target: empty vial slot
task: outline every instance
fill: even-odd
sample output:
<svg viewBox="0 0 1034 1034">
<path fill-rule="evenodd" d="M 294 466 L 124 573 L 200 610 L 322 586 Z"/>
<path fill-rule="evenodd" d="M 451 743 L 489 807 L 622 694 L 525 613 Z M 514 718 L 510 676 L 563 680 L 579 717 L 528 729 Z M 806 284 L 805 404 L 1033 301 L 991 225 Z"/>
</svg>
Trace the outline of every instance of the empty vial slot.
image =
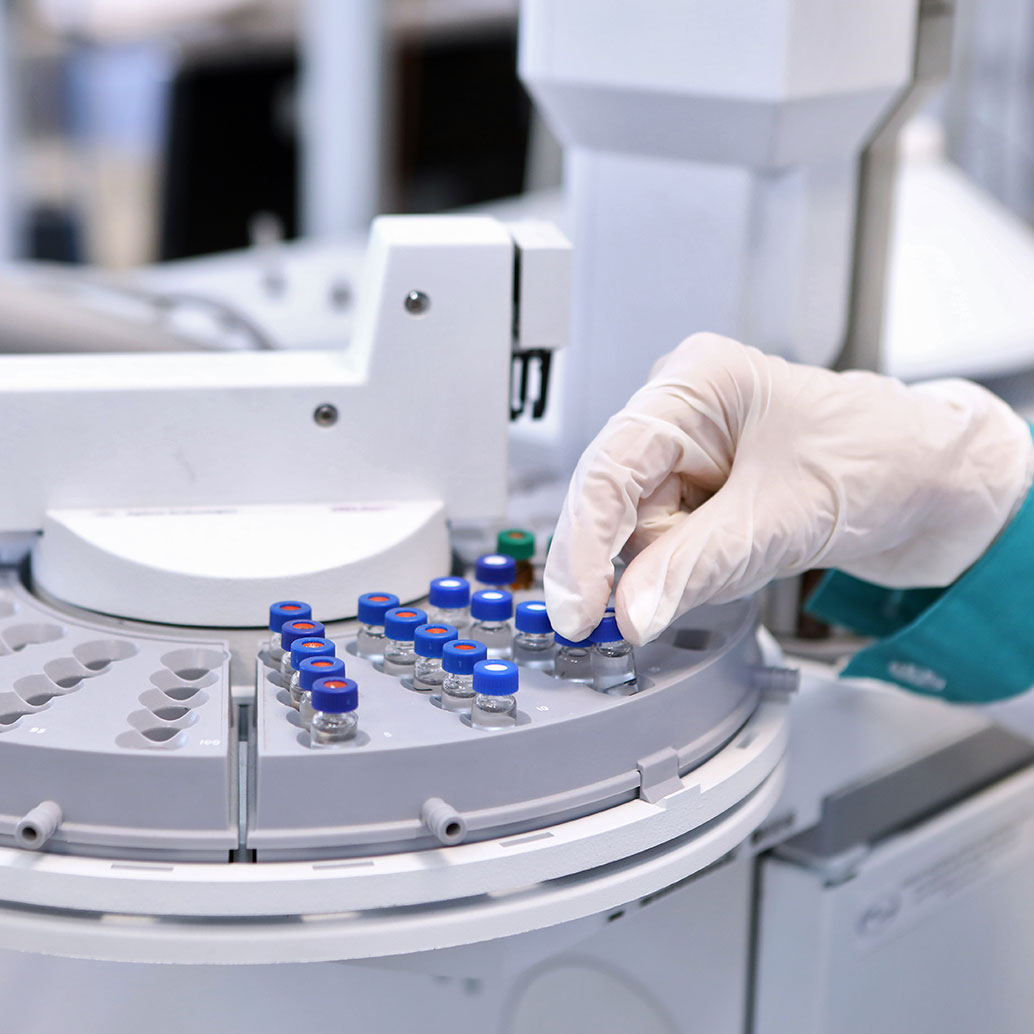
<svg viewBox="0 0 1034 1034">
<path fill-rule="evenodd" d="M 191 699 L 202 689 L 214 685 L 218 680 L 218 676 L 214 673 L 210 673 L 203 678 L 189 683 L 180 678 L 168 669 L 163 669 L 150 675 L 151 682 L 160 690 L 172 699 L 184 701 Z"/>
<path fill-rule="evenodd" d="M 180 705 L 168 705 L 170 706 L 160 707 L 151 711 L 155 716 L 166 721 L 175 721 L 181 718 L 190 712 L 190 708 Z"/>
<path fill-rule="evenodd" d="M 225 652 L 201 648 L 186 648 L 163 655 L 160 662 L 180 679 L 186 682 L 197 682 L 221 667 L 227 656 Z"/>
<path fill-rule="evenodd" d="M 59 640 L 64 636 L 65 630 L 60 626 L 54 624 L 40 623 L 14 625 L 4 631 L 3 641 L 10 650 L 17 652 L 28 646 L 42 644 Z"/>
<path fill-rule="evenodd" d="M 137 749 L 166 750 L 174 750 L 184 746 L 188 743 L 188 735 L 183 731 L 171 726 L 165 727 L 149 727 L 142 732 L 135 729 L 127 730 L 116 737 L 116 744 L 122 748 Z"/>
<path fill-rule="evenodd" d="M 44 671 L 48 678 L 61 690 L 68 692 L 78 689 L 83 681 L 92 677 L 98 673 L 90 671 L 82 665 L 73 657 L 62 657 L 49 662 L 44 667 Z"/>
<path fill-rule="evenodd" d="M 190 695 L 181 700 L 177 700 L 166 693 L 155 688 L 149 689 L 140 694 L 139 701 L 153 715 L 157 715 L 164 720 L 177 720 L 187 713 L 199 707 L 208 701 L 208 695 L 196 687 L 181 687 L 182 692 Z M 170 717 L 173 711 L 164 709 L 174 709 L 179 713 L 175 716 Z"/>
<path fill-rule="evenodd" d="M 199 716 L 191 707 L 179 707 L 173 704 L 168 704 L 167 708 L 163 708 L 134 711 L 128 715 L 128 724 L 142 734 L 146 734 L 151 730 L 167 727 L 176 730 L 186 729 L 195 724 L 199 721 Z M 158 713 L 160 709 L 163 713 Z"/>
<path fill-rule="evenodd" d="M 180 686 L 176 687 L 172 687 L 164 691 L 166 695 L 175 700 L 191 700 L 200 694 L 201 690 L 197 687 L 185 686 Z"/>
<path fill-rule="evenodd" d="M 62 691 L 44 674 L 34 674 L 17 679 L 13 685 L 13 694 L 0 693 L 0 707 L 4 710 L 17 710 L 22 713 L 27 713 L 45 706 L 55 696 L 60 695 Z"/>
<path fill-rule="evenodd" d="M 680 649 L 688 651 L 705 651 L 717 649 L 722 644 L 722 637 L 719 633 L 705 629 L 681 629 L 676 632 L 673 641 L 673 645 Z"/>
<path fill-rule="evenodd" d="M 156 727 L 140 731 L 142 735 L 154 742 L 163 743 L 172 739 L 177 736 L 179 731 L 173 727 Z"/>
<path fill-rule="evenodd" d="M 7 712 L 9 713 L 0 714 L 0 728 L 5 727 L 11 727 L 23 716 L 23 712 Z"/>
<path fill-rule="evenodd" d="M 138 646 L 127 640 L 111 639 L 90 642 L 79 645 L 73 649 L 73 655 L 84 667 L 94 672 L 99 672 L 106 669 L 113 663 L 133 657 L 138 653 Z"/>
</svg>

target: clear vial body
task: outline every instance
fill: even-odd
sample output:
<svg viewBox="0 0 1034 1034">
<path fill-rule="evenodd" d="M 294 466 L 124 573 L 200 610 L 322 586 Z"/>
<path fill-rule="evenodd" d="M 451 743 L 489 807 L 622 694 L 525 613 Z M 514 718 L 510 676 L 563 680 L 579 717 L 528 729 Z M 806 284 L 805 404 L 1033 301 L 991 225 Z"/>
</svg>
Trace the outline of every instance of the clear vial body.
<svg viewBox="0 0 1034 1034">
<path fill-rule="evenodd" d="M 482 728 L 501 728 L 514 725 L 516 721 L 516 701 L 514 695 L 498 695 L 476 694 L 474 698 L 471 710 L 471 725 Z"/>
<path fill-rule="evenodd" d="M 440 658 L 430 658 L 417 655 L 415 665 L 413 683 L 415 688 L 426 690 L 436 689 L 442 685 L 445 675 Z"/>
<path fill-rule="evenodd" d="M 267 652 L 270 666 L 274 668 L 279 667 L 282 662 L 283 652 L 280 632 L 272 632 L 269 638 L 267 646 Z"/>
<path fill-rule="evenodd" d="M 470 638 L 483 642 L 486 646 L 488 659 L 511 659 L 513 650 L 513 635 L 510 621 L 502 621 L 474 620 L 471 624 L 469 632 Z"/>
<path fill-rule="evenodd" d="M 358 656 L 374 660 L 383 658 L 386 639 L 384 625 L 372 625 L 361 623 L 356 642 L 356 651 Z"/>
<path fill-rule="evenodd" d="M 296 709 L 300 709 L 300 705 L 304 692 L 300 683 L 300 673 L 295 669 L 290 677 L 289 690 L 291 706 Z"/>
<path fill-rule="evenodd" d="M 473 675 L 465 675 L 445 672 L 441 690 L 441 704 L 443 709 L 451 711 L 464 712 L 470 712 L 475 695 L 473 687 Z"/>
<path fill-rule="evenodd" d="M 556 678 L 587 684 L 593 684 L 593 675 L 591 647 L 569 646 L 558 644 L 556 651 L 554 663 L 554 674 Z"/>
<path fill-rule="evenodd" d="M 356 734 L 358 725 L 358 716 L 355 711 L 340 713 L 324 712 L 316 711 L 313 716 L 310 728 L 310 739 L 312 747 L 329 746 L 346 742 L 354 738 Z"/>
<path fill-rule="evenodd" d="M 625 639 L 612 642 L 595 644 L 592 651 L 593 688 L 601 692 L 619 695 L 624 695 L 636 692 L 638 688 L 633 648 Z"/>
<path fill-rule="evenodd" d="M 513 638 L 513 660 L 519 665 L 526 667 L 547 671 L 552 670 L 554 664 L 555 646 L 555 640 L 552 632 L 542 633 L 531 633 L 517 630 Z"/>
<path fill-rule="evenodd" d="M 293 677 L 297 674 L 291 663 L 290 655 L 290 651 L 282 652 L 280 667 L 280 673 L 286 686 L 290 687 Z"/>
<path fill-rule="evenodd" d="M 468 608 L 441 608 L 428 606 L 427 610 L 428 624 L 449 624 L 461 631 L 469 625 L 471 620 Z"/>
<path fill-rule="evenodd" d="M 298 708 L 300 719 L 305 728 L 310 728 L 315 713 L 312 703 L 312 696 L 311 691 L 302 691 Z"/>
<path fill-rule="evenodd" d="M 389 674 L 407 674 L 415 665 L 417 658 L 413 640 L 394 640 L 386 637 L 384 648 L 384 671 Z"/>
</svg>

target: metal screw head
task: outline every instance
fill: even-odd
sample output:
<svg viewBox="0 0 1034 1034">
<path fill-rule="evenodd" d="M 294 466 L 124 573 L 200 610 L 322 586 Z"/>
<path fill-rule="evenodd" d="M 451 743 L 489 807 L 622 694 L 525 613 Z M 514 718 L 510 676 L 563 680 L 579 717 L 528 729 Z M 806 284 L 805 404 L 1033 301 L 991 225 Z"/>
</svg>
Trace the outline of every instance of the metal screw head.
<svg viewBox="0 0 1034 1034">
<path fill-rule="evenodd" d="M 325 403 L 316 407 L 313 416 L 314 421 L 318 426 L 325 427 L 329 427 L 336 423 L 338 416 L 338 410 L 333 404 Z"/>
<path fill-rule="evenodd" d="M 424 292 L 416 290 L 412 290 L 406 296 L 404 303 L 405 310 L 413 315 L 420 315 L 426 312 L 430 306 L 430 299 Z"/>
</svg>

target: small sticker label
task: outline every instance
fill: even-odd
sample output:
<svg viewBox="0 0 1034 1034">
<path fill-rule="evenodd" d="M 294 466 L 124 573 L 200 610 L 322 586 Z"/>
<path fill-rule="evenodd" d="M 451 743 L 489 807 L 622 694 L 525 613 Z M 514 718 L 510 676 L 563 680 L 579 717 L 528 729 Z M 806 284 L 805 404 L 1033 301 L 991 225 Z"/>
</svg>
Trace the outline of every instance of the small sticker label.
<svg viewBox="0 0 1034 1034">
<path fill-rule="evenodd" d="M 1029 817 L 1017 815 L 1013 819 L 952 848 L 904 876 L 895 886 L 886 887 L 865 901 L 855 919 L 854 927 L 858 947 L 865 952 L 883 943 L 889 938 L 920 923 L 929 914 L 960 895 L 970 893 L 1016 862 L 1019 856 L 1028 852 L 1034 839 L 1034 825 Z"/>
</svg>

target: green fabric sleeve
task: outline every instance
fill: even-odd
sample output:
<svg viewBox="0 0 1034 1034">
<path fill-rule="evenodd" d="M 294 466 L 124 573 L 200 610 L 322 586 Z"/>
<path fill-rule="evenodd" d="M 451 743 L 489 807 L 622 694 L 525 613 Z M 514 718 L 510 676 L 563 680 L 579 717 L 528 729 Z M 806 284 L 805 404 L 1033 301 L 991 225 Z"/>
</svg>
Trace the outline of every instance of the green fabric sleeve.
<svg viewBox="0 0 1034 1034">
<path fill-rule="evenodd" d="M 952 584 L 944 589 L 889 590 L 834 571 L 827 574 L 807 604 L 808 611 L 824 621 L 845 625 L 861 634 L 879 637 L 878 642 L 857 652 L 841 674 L 845 677 L 870 677 L 894 683 L 915 692 L 936 696 L 952 702 L 986 703 L 1014 696 L 1034 687 L 1034 489 L 1019 512 L 981 559 Z"/>
</svg>

